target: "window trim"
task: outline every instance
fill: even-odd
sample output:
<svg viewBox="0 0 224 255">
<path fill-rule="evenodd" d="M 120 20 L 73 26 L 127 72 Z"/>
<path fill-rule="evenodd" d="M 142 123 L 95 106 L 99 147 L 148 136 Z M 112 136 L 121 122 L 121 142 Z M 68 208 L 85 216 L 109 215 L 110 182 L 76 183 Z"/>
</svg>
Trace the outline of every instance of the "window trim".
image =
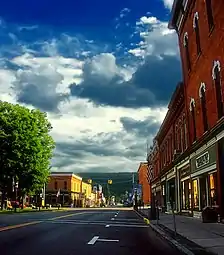
<svg viewBox="0 0 224 255">
<path fill-rule="evenodd" d="M 200 35 L 199 22 L 199 16 L 198 12 L 195 12 L 194 15 L 193 22 L 193 26 L 195 33 L 196 38 L 197 54 L 200 55 L 201 51 Z M 197 19 L 197 23 L 196 21 Z"/>
<path fill-rule="evenodd" d="M 215 60 L 213 63 L 212 76 L 214 82 L 215 88 L 217 109 L 218 119 L 222 118 L 224 114 L 223 103 L 222 87 L 221 84 L 221 65 L 219 60 Z M 217 68 L 219 75 L 219 81 L 218 81 L 217 80 L 216 71 Z M 218 82 L 219 85 L 219 88 L 217 88 L 217 83 Z"/>
<path fill-rule="evenodd" d="M 201 100 L 202 113 L 203 121 L 204 131 L 205 133 L 208 129 L 208 118 L 207 113 L 206 100 L 206 96 L 205 94 L 206 90 L 206 86 L 204 82 L 201 82 L 201 84 L 199 88 L 199 96 Z M 204 102 L 203 100 L 203 96 L 202 89 L 204 93 Z"/>
<path fill-rule="evenodd" d="M 196 132 L 197 134 L 196 129 L 196 125 L 195 106 L 196 108 L 195 99 L 193 98 L 191 98 L 190 103 L 190 110 L 193 123 L 193 133 L 194 131 L 193 135 L 194 136 L 193 139 L 195 142 L 196 140 L 197 135 Z"/>
<path fill-rule="evenodd" d="M 188 34 L 186 31 L 184 34 L 183 45 L 184 43 L 185 53 L 186 58 L 187 66 L 188 71 L 192 70 L 191 69 L 190 55 L 189 48 L 189 41 Z"/>
</svg>

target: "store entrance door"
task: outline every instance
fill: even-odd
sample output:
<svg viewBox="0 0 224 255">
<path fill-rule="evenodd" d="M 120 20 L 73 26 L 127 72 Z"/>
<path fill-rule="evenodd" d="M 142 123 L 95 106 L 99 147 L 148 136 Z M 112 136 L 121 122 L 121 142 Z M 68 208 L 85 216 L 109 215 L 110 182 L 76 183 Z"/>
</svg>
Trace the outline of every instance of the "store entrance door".
<svg viewBox="0 0 224 255">
<path fill-rule="evenodd" d="M 207 198 L 208 194 L 207 187 L 207 176 L 202 176 L 200 179 L 200 210 L 204 210 L 202 209 L 205 208 L 207 205 Z"/>
</svg>

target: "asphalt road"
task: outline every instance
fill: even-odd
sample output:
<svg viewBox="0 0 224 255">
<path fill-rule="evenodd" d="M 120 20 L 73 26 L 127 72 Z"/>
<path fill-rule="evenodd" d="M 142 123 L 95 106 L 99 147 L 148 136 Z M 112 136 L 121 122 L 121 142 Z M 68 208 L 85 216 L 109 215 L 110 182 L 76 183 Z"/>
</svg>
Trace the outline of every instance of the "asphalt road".
<svg viewBox="0 0 224 255">
<path fill-rule="evenodd" d="M 0 253 L 8 255 L 47 255 L 51 254 L 58 255 L 79 255 L 83 254 L 106 255 L 127 255 L 131 254 L 140 255 L 153 254 L 157 255 L 161 254 L 166 255 L 180 255 L 180 253 L 163 240 L 158 237 L 152 230 L 139 219 L 135 212 L 126 210 L 110 209 L 112 210 L 80 210 L 65 212 L 44 212 L 9 215 L 0 215 Z"/>
</svg>

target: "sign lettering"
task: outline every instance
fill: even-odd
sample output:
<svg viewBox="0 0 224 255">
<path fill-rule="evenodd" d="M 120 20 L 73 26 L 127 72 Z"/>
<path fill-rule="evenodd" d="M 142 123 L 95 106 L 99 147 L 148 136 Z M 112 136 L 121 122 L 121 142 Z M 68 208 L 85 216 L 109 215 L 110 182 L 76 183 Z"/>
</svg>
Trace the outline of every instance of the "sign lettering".
<svg viewBox="0 0 224 255">
<path fill-rule="evenodd" d="M 199 168 L 208 164 L 209 162 L 209 153 L 207 152 L 203 154 L 197 158 L 196 159 L 196 168 Z"/>
</svg>

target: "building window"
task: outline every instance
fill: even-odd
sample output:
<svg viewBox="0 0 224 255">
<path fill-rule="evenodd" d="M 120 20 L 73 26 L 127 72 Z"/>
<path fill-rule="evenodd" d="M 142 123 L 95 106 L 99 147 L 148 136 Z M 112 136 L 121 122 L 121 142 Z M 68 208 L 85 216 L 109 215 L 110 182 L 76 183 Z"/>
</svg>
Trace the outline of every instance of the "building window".
<svg viewBox="0 0 224 255">
<path fill-rule="evenodd" d="M 192 121 L 191 120 L 192 125 L 193 137 L 193 141 L 197 140 L 196 139 L 196 126 L 195 111 L 195 101 L 192 97 L 191 99 L 190 106 L 191 117 Z"/>
<path fill-rule="evenodd" d="M 193 185 L 193 209 L 195 210 L 199 210 L 199 193 L 198 184 L 198 180 L 196 179 L 197 180 L 193 180 L 192 187 Z"/>
<path fill-rule="evenodd" d="M 211 32 L 212 27 L 213 29 L 214 23 L 212 8 L 212 1 L 210 0 L 205 0 L 207 13 L 207 17 L 209 29 Z"/>
<path fill-rule="evenodd" d="M 198 56 L 201 52 L 200 38 L 199 23 L 199 16 L 197 11 L 194 15 L 193 23 L 193 27 L 195 31 L 196 38 L 197 52 Z"/>
<path fill-rule="evenodd" d="M 67 190 L 67 181 L 64 181 L 64 189 Z"/>
<path fill-rule="evenodd" d="M 209 175 L 209 202 L 210 206 L 216 206 L 217 204 L 217 188 L 216 190 L 217 184 L 217 174 L 216 172 L 214 173 Z"/>
<path fill-rule="evenodd" d="M 187 31 L 184 35 L 184 45 L 186 60 L 187 68 L 189 72 L 191 68 L 190 57 L 189 46 L 188 39 L 188 35 Z"/>
<path fill-rule="evenodd" d="M 204 131 L 205 133 L 208 129 L 207 111 L 206 102 L 206 96 L 205 92 L 206 90 L 205 83 L 201 83 L 201 85 L 199 89 L 199 94 L 201 101 L 202 113 L 203 121 Z"/>
<path fill-rule="evenodd" d="M 58 184 L 57 181 L 55 181 L 54 186 L 55 190 L 59 189 L 58 188 Z"/>
<path fill-rule="evenodd" d="M 221 78 L 221 74 L 220 76 L 221 69 L 220 62 L 218 61 L 214 61 L 213 69 L 212 72 L 212 76 L 214 81 L 216 94 L 216 100 L 217 106 L 218 118 L 221 118 L 223 115 L 223 108 L 222 93 Z"/>
</svg>

